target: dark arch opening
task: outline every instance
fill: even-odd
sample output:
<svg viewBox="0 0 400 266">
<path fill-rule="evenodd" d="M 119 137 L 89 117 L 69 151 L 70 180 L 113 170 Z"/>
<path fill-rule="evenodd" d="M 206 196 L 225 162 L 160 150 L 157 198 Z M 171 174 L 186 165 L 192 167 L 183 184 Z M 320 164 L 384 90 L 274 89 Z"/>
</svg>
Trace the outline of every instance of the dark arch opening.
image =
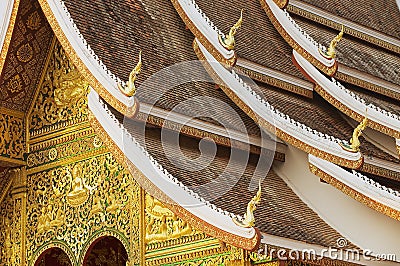
<svg viewBox="0 0 400 266">
<path fill-rule="evenodd" d="M 37 266 L 72 266 L 72 264 L 67 254 L 61 249 L 57 247 L 52 248 L 48 249 L 42 253 L 36 261 L 34 265 Z"/>
<path fill-rule="evenodd" d="M 83 265 L 88 266 L 100 265 L 103 266 L 125 266 L 128 259 L 128 255 L 126 250 L 121 241 L 114 237 L 110 236 L 106 236 L 100 238 L 93 243 L 89 248 L 84 258 Z"/>
</svg>

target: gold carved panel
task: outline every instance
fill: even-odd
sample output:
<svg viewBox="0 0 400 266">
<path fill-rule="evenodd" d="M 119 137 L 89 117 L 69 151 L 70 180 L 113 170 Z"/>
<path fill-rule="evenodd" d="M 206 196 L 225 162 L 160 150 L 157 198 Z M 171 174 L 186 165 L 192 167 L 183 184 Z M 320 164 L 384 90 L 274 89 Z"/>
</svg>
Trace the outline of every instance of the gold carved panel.
<svg viewBox="0 0 400 266">
<path fill-rule="evenodd" d="M 30 123 L 29 128 L 31 136 L 35 136 L 35 132 L 45 128 L 53 130 L 78 123 L 86 120 L 87 114 L 87 102 L 88 84 L 83 78 L 72 63 L 68 59 L 60 44 L 56 43 L 53 49 L 43 82 L 40 87 L 36 100 L 29 118 Z"/>
<path fill-rule="evenodd" d="M 116 161 L 109 152 L 95 157 L 90 157 L 81 161 L 29 175 L 27 181 L 29 190 L 28 194 L 27 215 L 28 219 L 27 238 L 27 257 L 30 262 L 37 257 L 36 250 L 51 241 L 58 241 L 63 243 L 71 249 L 75 257 L 72 261 L 83 259 L 85 251 L 96 236 L 101 236 L 103 231 L 109 228 L 123 239 L 129 239 L 133 241 L 124 243 L 131 260 L 137 261 L 139 257 L 138 251 L 139 247 L 139 187 L 130 175 Z"/>
<path fill-rule="evenodd" d="M 23 119 L 19 117 L 15 116 L 11 114 L 0 113 L 0 155 L 8 158 L 15 159 L 23 159 L 23 153 L 25 152 L 24 147 L 24 126 Z"/>
</svg>

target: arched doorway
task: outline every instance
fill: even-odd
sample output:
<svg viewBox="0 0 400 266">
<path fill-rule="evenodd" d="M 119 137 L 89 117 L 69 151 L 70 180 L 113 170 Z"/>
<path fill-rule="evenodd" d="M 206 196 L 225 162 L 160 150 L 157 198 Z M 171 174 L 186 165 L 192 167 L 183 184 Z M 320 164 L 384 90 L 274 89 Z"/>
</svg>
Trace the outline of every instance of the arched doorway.
<svg viewBox="0 0 400 266">
<path fill-rule="evenodd" d="M 35 266 L 72 266 L 72 264 L 67 254 L 61 249 L 57 247 L 52 248 L 48 249 L 47 250 L 43 252 L 35 262 Z"/>
<path fill-rule="evenodd" d="M 100 265 L 103 266 L 125 266 L 128 259 L 127 252 L 121 241 L 114 237 L 110 236 L 106 236 L 101 238 L 94 242 L 88 250 L 84 260 L 83 265 L 88 266 Z"/>
</svg>

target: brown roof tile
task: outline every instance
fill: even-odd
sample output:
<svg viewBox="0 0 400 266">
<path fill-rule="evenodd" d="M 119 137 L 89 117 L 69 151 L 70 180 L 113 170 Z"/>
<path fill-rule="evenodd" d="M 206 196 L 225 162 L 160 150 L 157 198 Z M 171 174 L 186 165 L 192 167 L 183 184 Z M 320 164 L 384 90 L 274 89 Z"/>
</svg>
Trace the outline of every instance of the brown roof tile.
<svg viewBox="0 0 400 266">
<path fill-rule="evenodd" d="M 374 29 L 395 37 L 400 38 L 400 15 L 399 8 L 396 3 L 396 0 L 357 0 L 359 1 L 345 0 L 322 1 L 316 0 L 300 0 L 310 4 L 336 15 L 350 20 L 361 25 Z"/>
<path fill-rule="evenodd" d="M 400 57 L 396 54 L 390 52 L 345 34 L 342 40 L 337 46 L 337 59 L 339 63 L 372 75 L 396 84 L 400 84 Z M 318 42 L 328 47 L 330 42 L 338 33 L 338 32 L 324 26 L 314 24 L 316 23 L 293 14 L 293 17 L 300 26 L 311 36 Z M 339 72 L 340 70 L 340 64 L 339 66 Z"/>
<path fill-rule="evenodd" d="M 194 187 L 210 182 L 215 179 L 223 172 L 228 172 L 227 178 L 236 183 L 231 189 L 226 188 L 226 185 L 218 183 L 216 187 L 219 192 L 211 189 L 200 195 L 206 199 L 215 195 L 219 196 L 212 201 L 215 205 L 231 212 L 242 215 L 245 211 L 247 204 L 257 191 L 248 190 L 251 179 L 265 178 L 262 183 L 263 190 L 261 203 L 255 213 L 257 222 L 256 226 L 263 232 L 308 243 L 326 246 L 333 246 L 341 235 L 326 224 L 314 211 L 307 207 L 286 184 L 283 180 L 272 171 L 254 173 L 258 162 L 258 156 L 251 154 L 244 172 L 239 174 L 239 181 L 231 176 L 237 174 L 242 163 L 241 159 L 229 158 L 230 150 L 225 147 L 218 146 L 216 156 L 203 168 L 199 170 L 187 170 L 194 164 L 184 158 L 197 159 L 200 155 L 199 148 L 199 141 L 185 136 L 180 136 L 179 148 L 185 157 L 176 152 L 177 147 L 167 141 L 160 142 L 160 129 L 152 129 L 146 129 L 146 144 L 148 152 L 172 174 L 187 186 Z M 136 123 L 129 123 L 128 127 L 130 132 L 135 132 Z M 206 150 L 202 150 L 206 154 L 213 156 Z"/>
</svg>

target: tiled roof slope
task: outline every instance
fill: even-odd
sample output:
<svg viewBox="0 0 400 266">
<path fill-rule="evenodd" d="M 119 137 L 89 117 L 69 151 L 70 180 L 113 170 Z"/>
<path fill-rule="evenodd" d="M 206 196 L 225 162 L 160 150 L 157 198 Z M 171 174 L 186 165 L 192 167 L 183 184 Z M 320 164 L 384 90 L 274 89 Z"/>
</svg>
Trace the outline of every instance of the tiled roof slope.
<svg viewBox="0 0 400 266">
<path fill-rule="evenodd" d="M 196 2 L 199 6 L 216 26 L 226 34 L 239 17 L 240 13 L 240 9 L 244 8 L 243 17 L 243 22 L 241 27 L 235 36 L 235 50 L 238 56 L 264 66 L 284 72 L 304 79 L 304 77 L 293 64 L 291 59 L 292 49 L 284 40 L 276 30 L 268 18 L 258 1 L 247 1 L 233 0 L 228 3 L 224 1 L 212 1 L 200 0 Z"/>
<path fill-rule="evenodd" d="M 279 110 L 287 114 L 292 118 L 306 125 L 323 133 L 331 135 L 340 139 L 349 139 L 352 135 L 353 129 L 342 117 L 340 112 L 315 93 L 313 99 L 299 97 L 289 92 L 264 86 L 259 83 L 259 87 L 262 91 L 268 101 Z M 367 141 L 363 139 L 360 149 L 363 154 L 373 156 L 385 160 L 391 161 L 396 163 L 400 163 L 400 160 L 386 153 Z"/>
<path fill-rule="evenodd" d="M 396 54 L 378 48 L 372 45 L 359 40 L 351 36 L 345 34 L 343 38 L 336 48 L 337 52 L 337 59 L 339 63 L 372 75 L 393 83 L 400 85 L 400 57 Z M 318 42 L 328 47 L 330 42 L 338 33 L 338 32 L 324 26 L 315 24 L 315 23 L 301 17 L 294 15 L 292 16 L 300 26 L 311 36 Z M 399 18 L 396 20 L 400 20 L 400 16 Z M 340 64 L 339 66 L 339 72 L 340 70 Z"/>
<path fill-rule="evenodd" d="M 239 181 L 229 191 L 222 186 L 223 193 L 218 192 L 220 197 L 212 201 L 216 206 L 234 213 L 241 215 L 246 211 L 247 204 L 256 192 L 248 189 L 251 178 L 264 178 L 262 185 L 262 200 L 255 213 L 256 217 L 256 226 L 263 232 L 282 237 L 324 246 L 335 246 L 336 240 L 341 236 L 321 219 L 318 215 L 303 203 L 281 178 L 276 175 L 271 169 L 265 176 L 254 174 L 258 159 L 257 155 L 251 155 L 246 168 Z M 216 155 L 208 166 L 198 171 L 190 171 L 183 169 L 171 161 L 179 162 L 181 166 L 187 163 L 176 151 L 174 145 L 165 141 L 161 144 L 160 128 L 146 129 L 146 144 L 148 152 L 175 177 L 187 186 L 194 187 L 207 183 L 216 178 L 224 171 L 236 172 L 241 162 L 233 158 L 229 158 L 230 150 L 225 147 L 219 146 Z M 187 158 L 194 159 L 200 157 L 200 152 L 195 147 L 199 147 L 199 141 L 185 136 L 180 136 L 180 150 Z M 135 133 L 136 123 L 125 124 L 130 132 Z M 207 195 L 215 195 L 214 190 L 209 190 L 201 196 L 207 200 Z M 164 146 L 164 150 L 159 148 Z"/>
<path fill-rule="evenodd" d="M 300 0 L 310 4 L 336 15 L 350 20 L 354 22 L 382 32 L 397 38 L 400 38 L 400 12 L 395 0 L 360 0 L 356 1 L 348 0 L 332 0 L 328 1 L 310 0 Z"/>
<path fill-rule="evenodd" d="M 194 36 L 189 32 L 169 1 L 165 0 L 156 1 L 146 0 L 139 2 L 119 0 L 112 5 L 105 2 L 79 1 L 66 0 L 66 5 L 79 29 L 91 47 L 112 72 L 122 78 L 127 76 L 136 63 L 136 59 L 139 49 L 143 49 L 143 70 L 139 76 L 138 85 L 151 75 L 165 67 L 183 61 L 197 59 L 191 46 Z M 237 34 L 237 51 L 242 57 L 297 76 L 303 76 L 294 66 L 291 61 L 291 49 L 276 31 L 257 1 L 246 4 L 245 19 L 242 27 Z M 353 129 L 340 116 L 338 111 L 317 96 L 312 100 L 303 98 L 290 93 L 277 90 L 264 88 L 267 99 L 274 106 L 296 120 L 320 131 L 342 139 L 349 139 Z M 248 132 L 252 135 L 259 135 L 259 129 L 257 125 L 231 102 L 223 92 L 215 89 L 213 85 L 203 82 L 183 84 L 166 92 L 157 102 L 157 106 L 169 110 L 173 108 L 182 101 L 198 96 L 206 96 L 218 99 L 229 104 L 238 113 L 245 124 Z M 227 30 L 236 19 L 240 8 L 244 3 L 238 1 L 225 6 L 218 2 L 211 3 L 206 5 L 204 1 L 199 1 L 199 5 L 220 29 Z M 159 96 L 158 88 L 154 87 L 138 91 L 137 95 L 141 102 L 151 102 Z M 379 158 L 392 161 L 398 160 L 381 151 L 368 142 L 364 142 L 362 149 L 368 154 L 372 154 Z M 178 111 L 190 116 L 196 114 L 196 108 L 205 108 L 204 103 L 200 102 L 192 108 L 181 109 Z M 241 129 L 236 124 L 232 124 L 229 116 L 225 114 L 225 119 L 232 129 Z M 215 112 L 224 114 L 225 110 L 218 106 L 213 106 Z M 345 41 L 338 46 L 347 47 Z M 209 119 L 201 118 L 210 122 L 216 122 Z"/>
<path fill-rule="evenodd" d="M 357 86 L 345 83 L 342 83 L 346 88 L 355 93 L 365 100 L 367 105 L 371 103 L 380 108 L 390 112 L 399 116 L 400 116 L 400 105 L 399 101 L 393 99 L 367 90 L 363 90 L 362 88 L 357 87 Z"/>
<path fill-rule="evenodd" d="M 111 71 L 122 79 L 127 79 L 130 72 L 136 64 L 139 50 L 142 49 L 143 66 L 137 82 L 139 89 L 136 95 L 141 102 L 152 103 L 157 99 L 156 106 L 170 110 L 183 101 L 197 97 L 211 97 L 227 103 L 237 112 L 246 126 L 248 134 L 259 135 L 259 127 L 235 105 L 228 98 L 223 92 L 215 89 L 214 85 L 205 82 L 187 83 L 171 89 L 159 97 L 164 84 L 160 84 L 159 88 L 155 87 L 144 90 L 140 90 L 140 84 L 153 74 L 168 66 L 184 61 L 197 60 L 192 48 L 192 42 L 194 38 L 190 31 L 186 30 L 184 24 L 173 7 L 170 1 L 166 0 L 156 1 L 126 1 L 122 0 L 116 1 L 111 5 L 100 1 L 78 1 L 66 0 L 65 3 L 80 31 L 91 47 L 107 67 Z M 205 106 L 201 101 L 197 101 L 197 105 L 193 105 L 193 109 L 178 109 L 182 113 L 189 116 L 196 115 L 196 108 L 201 108 Z M 229 124 L 232 120 L 222 106 L 212 106 L 215 111 L 225 115 L 225 119 Z M 241 130 L 238 125 L 231 124 L 231 129 Z M 211 122 L 216 122 L 203 117 L 201 119 Z"/>
</svg>

